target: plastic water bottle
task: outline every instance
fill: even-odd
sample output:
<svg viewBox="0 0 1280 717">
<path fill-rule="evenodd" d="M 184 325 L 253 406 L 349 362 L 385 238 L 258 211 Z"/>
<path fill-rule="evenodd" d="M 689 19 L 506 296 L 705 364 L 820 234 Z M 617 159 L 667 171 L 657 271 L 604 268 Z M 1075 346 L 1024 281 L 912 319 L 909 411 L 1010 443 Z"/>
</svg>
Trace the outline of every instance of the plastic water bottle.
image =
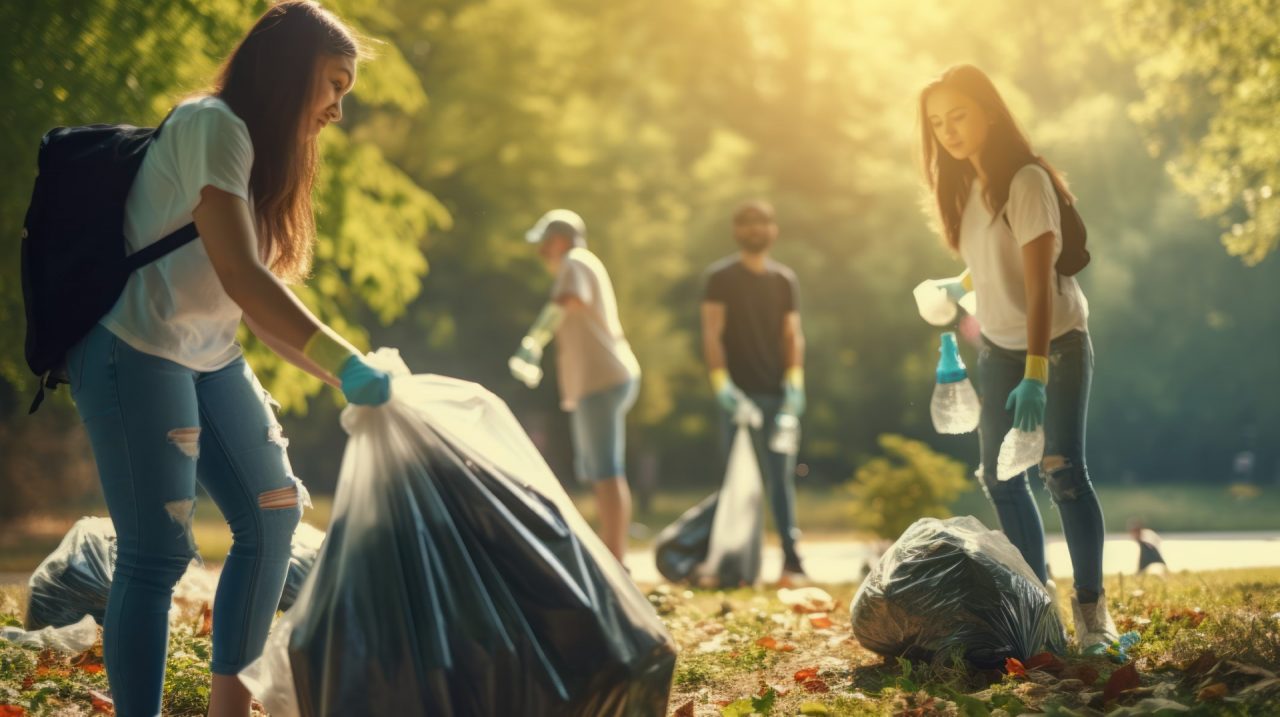
<svg viewBox="0 0 1280 717">
<path fill-rule="evenodd" d="M 770 451 L 786 455 L 795 455 L 798 451 L 798 447 L 800 436 L 800 425 L 797 417 L 787 413 L 780 413 L 776 416 L 774 429 L 770 441 Z"/>
<path fill-rule="evenodd" d="M 1045 443 L 1043 425 L 1031 432 L 1023 431 L 1016 428 L 1010 430 L 1002 442 L 997 461 L 997 478 L 1001 481 L 1007 481 L 1021 474 L 1031 467 L 1040 463 L 1043 458 Z"/>
<path fill-rule="evenodd" d="M 533 389 L 539 385 L 543 377 L 543 372 L 540 366 L 526 361 L 517 356 L 512 356 L 509 360 L 509 368 L 513 375 L 519 378 L 528 388 Z"/>
<path fill-rule="evenodd" d="M 978 427 L 980 416 L 980 403 L 959 355 L 955 332 L 946 332 L 941 335 L 940 356 L 936 371 L 936 383 L 930 407 L 931 416 L 935 429 L 941 434 L 962 434 L 971 432 Z"/>
<path fill-rule="evenodd" d="M 924 320 L 933 326 L 945 326 L 955 320 L 958 312 L 956 305 L 948 296 L 946 291 L 942 286 L 942 281 L 929 279 L 920 283 L 913 291 L 919 313 Z"/>
</svg>

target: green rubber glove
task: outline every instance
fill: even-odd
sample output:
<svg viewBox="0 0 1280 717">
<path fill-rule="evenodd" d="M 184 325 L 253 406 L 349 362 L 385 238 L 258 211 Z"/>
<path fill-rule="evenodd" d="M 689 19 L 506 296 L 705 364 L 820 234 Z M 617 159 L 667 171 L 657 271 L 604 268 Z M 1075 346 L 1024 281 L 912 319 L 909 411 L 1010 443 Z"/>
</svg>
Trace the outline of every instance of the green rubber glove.
<svg viewBox="0 0 1280 717">
<path fill-rule="evenodd" d="M 1033 431 L 1043 425 L 1047 401 L 1046 388 L 1048 377 L 1048 362 L 1047 357 L 1028 355 L 1026 361 L 1026 371 L 1023 379 L 1008 396 L 1005 409 L 1014 412 L 1013 427 L 1023 431 Z"/>
</svg>

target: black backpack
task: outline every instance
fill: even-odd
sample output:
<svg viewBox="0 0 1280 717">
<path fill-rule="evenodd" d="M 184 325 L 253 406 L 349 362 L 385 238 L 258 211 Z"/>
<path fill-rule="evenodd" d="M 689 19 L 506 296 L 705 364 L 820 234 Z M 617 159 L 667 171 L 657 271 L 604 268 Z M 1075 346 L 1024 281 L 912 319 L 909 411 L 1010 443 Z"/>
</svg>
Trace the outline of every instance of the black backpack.
<svg viewBox="0 0 1280 717">
<path fill-rule="evenodd" d="M 1079 212 L 1058 189 L 1057 184 L 1053 183 L 1059 209 L 1062 238 L 1062 250 L 1055 264 L 1055 269 L 1060 276 L 1072 276 L 1083 270 L 1090 262 L 1091 256 L 1086 247 L 1087 229 Z M 1011 228 L 1006 210 L 1001 212 L 1005 222 Z"/>
<path fill-rule="evenodd" d="M 158 128 L 140 128 L 127 125 L 98 125 L 54 128 L 42 137 L 32 199 L 25 217 L 21 246 L 21 273 L 26 319 L 25 358 L 31 370 L 39 377 L 40 386 L 28 412 L 33 414 L 44 400 L 44 390 L 68 382 L 64 356 L 117 303 L 131 272 L 194 240 L 198 234 L 193 222 L 131 255 L 126 255 L 126 241 L 123 233 L 126 198 L 146 152 L 159 135 L 163 123 Z"/>
</svg>

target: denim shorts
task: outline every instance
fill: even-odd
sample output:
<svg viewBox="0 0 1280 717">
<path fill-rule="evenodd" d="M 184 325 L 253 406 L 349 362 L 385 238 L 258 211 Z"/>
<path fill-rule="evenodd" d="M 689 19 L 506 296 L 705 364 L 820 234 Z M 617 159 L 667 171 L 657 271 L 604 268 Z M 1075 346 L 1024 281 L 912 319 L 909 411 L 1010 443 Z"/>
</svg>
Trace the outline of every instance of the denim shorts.
<svg viewBox="0 0 1280 717">
<path fill-rule="evenodd" d="M 639 377 L 613 387 L 590 394 L 579 399 L 570 419 L 575 456 L 575 469 L 578 480 L 584 483 L 625 476 L 626 416 L 636 400 L 639 388 Z"/>
</svg>

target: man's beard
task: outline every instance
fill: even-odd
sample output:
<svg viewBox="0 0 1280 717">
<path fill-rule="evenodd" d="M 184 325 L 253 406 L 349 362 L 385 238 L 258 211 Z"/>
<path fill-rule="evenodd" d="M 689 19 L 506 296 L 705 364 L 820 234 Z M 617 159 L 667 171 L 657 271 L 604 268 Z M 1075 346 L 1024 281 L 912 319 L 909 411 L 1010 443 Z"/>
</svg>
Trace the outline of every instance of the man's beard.
<svg viewBox="0 0 1280 717">
<path fill-rule="evenodd" d="M 737 242 L 742 250 L 754 254 L 759 254 L 768 250 L 772 242 L 768 236 L 754 235 L 749 235 L 745 237 L 737 237 Z"/>
</svg>

